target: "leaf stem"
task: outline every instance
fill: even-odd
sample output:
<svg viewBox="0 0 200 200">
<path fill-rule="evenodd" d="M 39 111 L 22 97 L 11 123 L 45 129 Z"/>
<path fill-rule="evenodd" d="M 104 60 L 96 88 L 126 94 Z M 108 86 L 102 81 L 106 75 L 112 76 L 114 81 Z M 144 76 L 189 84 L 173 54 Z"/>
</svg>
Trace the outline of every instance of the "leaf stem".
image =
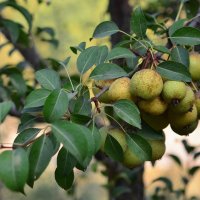
<svg viewBox="0 0 200 200">
<path fill-rule="evenodd" d="M 184 1 L 182 0 L 180 5 L 179 8 L 177 15 L 175 19 L 175 22 L 178 21 L 179 18 L 184 4 Z"/>
</svg>

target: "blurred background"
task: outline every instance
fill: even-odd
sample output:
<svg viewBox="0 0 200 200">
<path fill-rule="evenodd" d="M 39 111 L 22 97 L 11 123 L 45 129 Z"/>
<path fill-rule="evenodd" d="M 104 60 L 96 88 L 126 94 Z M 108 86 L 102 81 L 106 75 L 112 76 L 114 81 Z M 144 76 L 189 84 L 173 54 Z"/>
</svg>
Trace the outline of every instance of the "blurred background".
<svg viewBox="0 0 200 200">
<path fill-rule="evenodd" d="M 105 44 L 110 45 L 109 39 L 99 40 L 89 40 L 92 35 L 94 29 L 101 21 L 110 20 L 110 15 L 108 11 L 109 0 L 52 0 L 50 5 L 44 4 L 38 4 L 36 0 L 18 0 L 19 3 L 27 8 L 30 12 L 34 14 L 34 19 L 33 30 L 37 33 L 37 27 L 52 27 L 55 33 L 52 43 L 46 42 L 39 37 L 33 36 L 37 50 L 45 58 L 53 57 L 59 60 L 63 60 L 68 56 L 72 56 L 70 66 L 71 74 L 76 74 L 76 65 L 75 60 L 77 57 L 70 49 L 71 46 L 76 46 L 81 42 L 86 42 L 87 46 L 99 44 Z M 35 184 L 34 189 L 27 188 L 25 189 L 27 196 L 11 192 L 1 185 L 0 190 L 0 200 L 9 200 L 13 199 L 18 200 L 33 200 L 35 199 L 40 200 L 45 199 L 52 200 L 56 199 L 61 200 L 67 199 L 72 200 L 99 200 L 108 200 L 108 193 L 106 187 L 107 179 L 103 174 L 104 168 L 101 164 L 93 161 L 86 174 L 79 171 L 76 172 L 75 184 L 73 188 L 67 192 L 58 187 L 54 179 L 54 173 L 56 162 L 54 158 L 43 175 Z M 197 158 L 195 161 L 192 156 L 187 151 L 188 144 L 200 149 L 199 131 L 199 127 L 188 137 L 181 137 L 172 132 L 169 126 L 164 130 L 166 137 L 166 152 L 162 159 L 156 162 L 154 166 L 148 161 L 145 165 L 145 171 L 144 178 L 147 197 L 152 195 L 156 189 L 163 186 L 163 182 L 152 183 L 152 180 L 161 177 L 167 177 L 172 181 L 174 188 L 178 190 L 184 186 L 184 176 L 186 179 L 186 170 L 192 166 L 199 166 L 200 163 Z M 12 143 L 16 135 L 17 127 L 19 123 L 19 119 L 12 117 L 7 117 L 4 123 L 0 125 L 0 140 L 4 143 Z M 161 13 L 169 2 L 176 6 L 177 1 L 153 0 L 131 0 L 130 4 L 134 6 L 139 3 L 144 9 L 154 12 L 156 9 Z M 19 62 L 23 59 L 17 51 L 12 52 L 12 45 L 8 45 L 0 51 L 0 66 L 7 64 L 14 64 Z M 200 182 L 200 171 L 197 170 L 187 186 L 188 187 L 186 196 L 189 198 L 196 195 L 196 199 L 200 199 L 200 192 L 199 188 Z M 27 27 L 25 20 L 19 13 L 11 8 L 7 8 L 3 11 L 6 17 L 18 21 Z M 23 74 L 28 80 L 32 75 L 32 68 L 27 68 L 27 73 Z M 7 41 L 0 32 L 0 45 Z M 175 156 L 172 160 L 169 154 L 177 155 L 178 161 Z M 173 14 L 172 9 L 169 5 L 168 12 Z M 48 35 L 44 33 L 43 38 L 48 39 Z M 169 195 L 168 199 L 174 199 L 174 197 Z M 187 143 L 181 142 L 187 139 Z M 182 164 L 180 165 L 180 159 Z"/>
</svg>

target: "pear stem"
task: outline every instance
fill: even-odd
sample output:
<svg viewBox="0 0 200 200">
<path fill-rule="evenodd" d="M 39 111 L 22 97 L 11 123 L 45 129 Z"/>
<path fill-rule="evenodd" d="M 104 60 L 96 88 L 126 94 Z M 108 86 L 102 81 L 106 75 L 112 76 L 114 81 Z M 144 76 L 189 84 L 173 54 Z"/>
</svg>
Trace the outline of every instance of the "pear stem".
<svg viewBox="0 0 200 200">
<path fill-rule="evenodd" d="M 192 85 L 195 91 L 198 92 L 198 90 L 194 82 L 191 82 Z"/>
</svg>

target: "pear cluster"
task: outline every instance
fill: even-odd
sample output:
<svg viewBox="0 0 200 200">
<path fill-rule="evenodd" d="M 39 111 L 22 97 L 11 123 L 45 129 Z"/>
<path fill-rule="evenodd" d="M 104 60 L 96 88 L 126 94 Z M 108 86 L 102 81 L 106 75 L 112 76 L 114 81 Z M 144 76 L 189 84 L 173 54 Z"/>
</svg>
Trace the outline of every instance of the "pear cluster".
<svg viewBox="0 0 200 200">
<path fill-rule="evenodd" d="M 126 135 L 121 129 L 115 128 L 103 128 L 101 131 L 102 138 L 101 139 L 101 150 L 104 151 L 105 140 L 106 140 L 107 135 L 111 135 L 120 145 L 122 149 L 123 153 L 123 157 L 121 161 L 123 165 L 129 168 L 132 168 L 140 165 L 144 163 L 145 160 L 143 160 L 134 153 L 130 148 L 127 143 Z M 166 147 L 165 146 L 165 138 L 163 133 L 161 133 L 162 135 L 161 139 L 155 139 L 145 138 L 151 147 L 152 151 L 152 156 L 151 161 L 155 161 L 159 159 L 164 155 Z"/>
<path fill-rule="evenodd" d="M 162 130 L 170 124 L 171 127 L 174 132 L 180 135 L 187 135 L 193 132 L 196 128 L 198 124 L 198 120 L 200 115 L 200 94 L 194 92 L 193 88 L 188 84 L 182 81 L 168 80 L 164 79 L 155 70 L 149 69 L 143 69 L 136 72 L 131 78 L 125 77 L 119 78 L 114 80 L 98 81 L 94 82 L 94 84 L 100 86 L 100 87 L 109 86 L 109 90 L 102 95 L 99 100 L 100 102 L 109 103 L 114 102 L 121 99 L 127 99 L 135 102 L 139 109 L 141 114 L 141 118 L 151 127 L 155 130 L 158 131 Z M 100 89 L 94 87 L 94 94 L 98 93 Z M 197 79 L 197 75 L 195 72 L 196 77 Z"/>
</svg>

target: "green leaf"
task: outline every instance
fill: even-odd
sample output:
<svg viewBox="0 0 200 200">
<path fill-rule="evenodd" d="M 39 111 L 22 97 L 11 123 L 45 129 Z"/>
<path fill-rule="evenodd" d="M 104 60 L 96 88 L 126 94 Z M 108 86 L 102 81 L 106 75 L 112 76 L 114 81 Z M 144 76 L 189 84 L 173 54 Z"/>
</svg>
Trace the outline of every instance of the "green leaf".
<svg viewBox="0 0 200 200">
<path fill-rule="evenodd" d="M 192 45 L 190 46 L 199 45 L 200 43 L 200 31 L 198 29 L 191 27 L 184 27 L 182 28 L 181 28 L 175 31 L 170 38 L 174 43 L 182 45 Z"/>
<path fill-rule="evenodd" d="M 177 21 L 172 24 L 169 29 L 169 36 L 172 36 L 174 32 L 183 27 L 186 20 L 185 19 L 181 19 Z"/>
<path fill-rule="evenodd" d="M 133 102 L 126 100 L 120 100 L 113 104 L 113 106 L 114 110 L 117 115 L 123 120 L 129 124 L 138 128 L 141 128 L 141 122 L 140 113 L 137 107 Z"/>
<path fill-rule="evenodd" d="M 146 36 L 146 32 L 147 26 L 145 17 L 143 12 L 141 8 L 142 7 L 136 7 L 133 12 L 132 15 L 131 20 L 130 24 L 131 22 L 131 28 L 132 32 L 136 34 L 139 38 L 144 38 Z"/>
<path fill-rule="evenodd" d="M 36 79 L 40 84 L 42 87 L 48 90 L 60 89 L 61 87 L 60 79 L 58 73 L 55 71 L 51 69 L 43 69 L 36 72 Z"/>
<path fill-rule="evenodd" d="M 154 180 L 153 179 L 153 183 L 160 181 L 164 183 L 165 184 L 167 189 L 171 192 L 173 192 L 173 185 L 171 180 L 165 177 L 160 177 L 158 178 Z"/>
<path fill-rule="evenodd" d="M 4 26 L 8 30 L 9 34 L 10 37 L 12 42 L 15 43 L 16 43 L 19 37 L 20 32 L 19 28 L 20 30 L 20 25 L 17 23 L 13 21 L 5 19 L 2 19 L 2 22 Z"/>
<path fill-rule="evenodd" d="M 104 45 L 105 46 L 103 46 L 98 47 L 98 49 L 96 59 L 95 64 L 98 65 L 104 62 L 105 61 L 108 54 L 108 47 Z"/>
<path fill-rule="evenodd" d="M 83 163 L 84 159 L 87 157 L 88 151 L 88 142 L 84 132 L 87 131 L 88 131 L 88 129 L 84 127 L 77 124 L 64 121 L 57 121 L 52 124 L 52 129 L 53 133 L 56 137 L 58 141 L 62 143 L 65 149 L 66 149 L 81 163 Z"/>
<path fill-rule="evenodd" d="M 171 52 L 171 60 L 177 62 L 178 62 L 186 66 L 187 67 L 189 67 L 189 54 L 187 50 L 183 47 L 179 46 L 177 46 L 173 48 Z"/>
<path fill-rule="evenodd" d="M 36 116 L 31 115 L 27 113 L 26 113 L 22 115 L 21 118 L 21 122 L 18 127 L 18 130 L 16 131 L 21 132 L 27 128 L 31 127 L 31 125 L 32 127 L 38 117 Z"/>
<path fill-rule="evenodd" d="M 178 156 L 177 156 L 173 154 L 169 154 L 168 156 L 172 159 L 181 167 L 182 165 L 181 161 Z"/>
<path fill-rule="evenodd" d="M 188 144 L 187 140 L 183 139 L 185 140 L 182 140 L 182 145 L 183 143 L 184 148 L 188 154 L 193 153 L 191 152 L 195 151 L 195 147 L 190 145 L 191 144 Z"/>
<path fill-rule="evenodd" d="M 118 78 L 123 76 L 127 76 L 127 75 L 126 71 L 119 66 L 115 64 L 109 63 L 105 63 L 101 64 L 95 67 L 95 68 L 90 75 L 90 78 L 96 80 L 104 80 Z"/>
<path fill-rule="evenodd" d="M 121 47 L 116 47 L 112 49 L 109 53 L 106 59 L 107 61 L 110 60 L 121 58 L 133 58 L 133 53 L 128 49 Z"/>
<path fill-rule="evenodd" d="M 44 105 L 43 112 L 45 119 L 49 122 L 51 122 L 57 120 L 63 116 L 67 110 L 68 108 L 69 101 L 68 97 L 68 93 L 65 90 L 61 89 L 57 89 L 53 91 L 47 98 Z"/>
<path fill-rule="evenodd" d="M 83 115 L 77 114 L 71 114 L 70 116 L 70 120 L 75 123 L 81 124 L 82 125 L 86 125 L 91 119 L 91 117 Z"/>
<path fill-rule="evenodd" d="M 128 147 L 141 161 L 144 161 L 151 160 L 152 156 L 152 151 L 151 147 L 147 141 L 143 138 L 140 136 L 135 134 L 129 135 L 128 134 L 126 135 Z"/>
<path fill-rule="evenodd" d="M 58 185 L 65 190 L 66 190 L 70 189 L 73 183 L 74 179 L 74 174 L 73 170 L 66 174 L 66 171 L 61 170 L 63 169 L 57 168 L 56 167 L 55 175 L 55 179 Z"/>
<path fill-rule="evenodd" d="M 27 22 L 29 26 L 29 31 L 31 30 L 32 26 L 32 16 L 27 9 L 14 2 L 9 1 L 5 1 L 1 3 L 0 4 L 0 10 L 7 7 L 8 6 L 9 6 L 15 9 L 21 13 L 23 15 Z"/>
<path fill-rule="evenodd" d="M 24 188 L 26 181 L 28 177 L 29 164 L 27 155 L 26 151 L 21 148 L 16 149 L 11 151 L 5 151 L 1 154 L 0 155 L 0 180 L 10 189 L 14 191 L 16 191 L 24 193 Z"/>
<path fill-rule="evenodd" d="M 119 28 L 118 27 L 114 22 L 109 21 L 105 21 L 105 22 L 100 23 L 95 29 L 92 37 L 95 38 L 100 38 L 112 35 L 118 32 L 119 32 Z"/>
<path fill-rule="evenodd" d="M 27 90 L 27 89 L 25 81 L 20 73 L 12 73 L 9 77 L 12 84 L 17 91 L 18 94 L 21 95 L 25 94 Z"/>
<path fill-rule="evenodd" d="M 99 50 L 97 46 L 94 46 L 90 47 L 82 51 L 79 56 L 77 60 L 77 65 L 78 71 L 82 74 L 84 73 L 92 67 L 96 62 L 97 57 L 98 53 L 98 49 Z"/>
<path fill-rule="evenodd" d="M 95 146 L 94 151 L 95 154 L 100 148 L 101 144 L 101 135 L 99 131 L 95 126 L 94 124 L 89 127 L 91 131 Z"/>
<path fill-rule="evenodd" d="M 13 102 L 9 101 L 4 101 L 6 102 L 1 102 L 0 105 L 0 123 L 2 123 L 9 112 L 14 105 Z"/>
<path fill-rule="evenodd" d="M 20 144 L 21 145 L 25 145 L 37 136 L 37 135 L 40 131 L 42 129 L 34 128 L 29 128 L 19 133 L 17 137 L 15 138 L 13 146 L 16 146 Z"/>
<path fill-rule="evenodd" d="M 25 102 L 25 106 L 24 108 L 38 107 L 43 106 L 46 100 L 50 93 L 50 91 L 45 89 L 35 89 L 37 90 L 33 90 L 27 97 Z"/>
<path fill-rule="evenodd" d="M 57 158 L 57 168 L 61 169 L 64 173 L 65 171 L 65 173 L 67 176 L 70 172 L 71 174 L 71 172 L 76 165 L 77 163 L 77 161 L 72 154 L 63 147 L 62 147 L 59 152 Z"/>
<path fill-rule="evenodd" d="M 137 134 L 142 137 L 148 140 L 164 140 L 164 135 L 162 131 L 156 131 L 143 121 L 142 124 L 142 129 L 137 131 Z"/>
<path fill-rule="evenodd" d="M 153 46 L 153 48 L 159 52 L 166 53 L 167 54 L 171 54 L 170 50 L 164 46 Z"/>
<path fill-rule="evenodd" d="M 200 152 L 196 152 L 193 157 L 195 158 L 193 159 L 198 159 L 196 158 L 200 157 Z"/>
<path fill-rule="evenodd" d="M 82 42 L 77 46 L 71 46 L 70 48 L 73 53 L 77 54 L 77 51 L 83 52 L 81 51 L 85 50 L 86 44 L 86 42 Z"/>
<path fill-rule="evenodd" d="M 106 138 L 105 144 L 104 146 L 104 150 L 107 155 L 115 160 L 120 161 L 124 160 L 123 159 L 123 150 L 121 146 L 115 138 L 108 134 Z"/>
<path fill-rule="evenodd" d="M 35 141 L 32 145 L 30 149 L 29 158 L 30 169 L 29 172 L 28 182 L 27 182 L 30 187 L 33 187 L 34 183 L 34 181 L 38 179 L 44 171 L 48 165 L 53 155 L 54 151 L 53 145 L 50 139 L 45 135 L 43 135 Z"/>
<path fill-rule="evenodd" d="M 157 66 L 156 70 L 161 76 L 167 79 L 181 81 L 187 82 L 191 82 L 191 76 L 187 68 L 182 64 L 177 62 L 171 61 L 166 61 L 161 63 Z"/>
</svg>

